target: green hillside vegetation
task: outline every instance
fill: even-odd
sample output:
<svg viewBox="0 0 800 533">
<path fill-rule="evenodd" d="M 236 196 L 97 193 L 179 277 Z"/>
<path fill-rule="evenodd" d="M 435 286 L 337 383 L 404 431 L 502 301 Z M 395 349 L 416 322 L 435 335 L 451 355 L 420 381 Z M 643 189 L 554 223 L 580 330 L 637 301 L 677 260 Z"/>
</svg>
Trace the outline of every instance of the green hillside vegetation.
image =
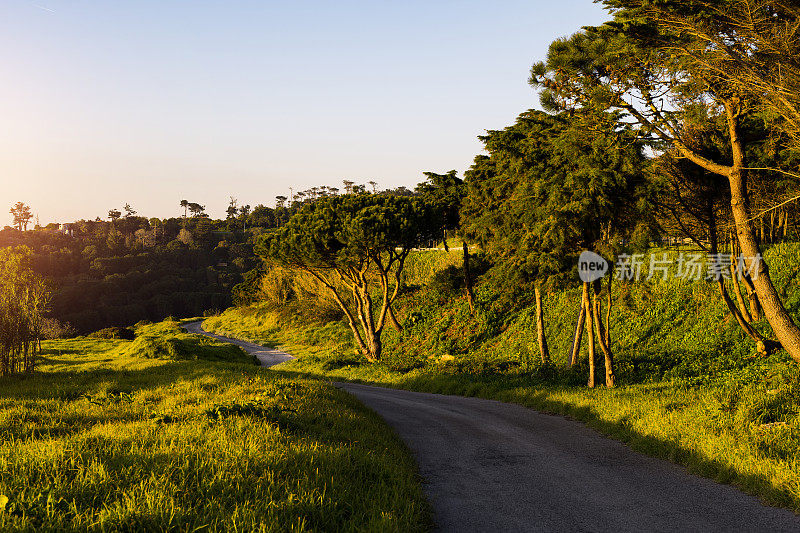
<svg viewBox="0 0 800 533">
<path fill-rule="evenodd" d="M 67 235 L 53 229 L 42 228 L 23 232 L 9 228 L 0 231 L 0 247 L 24 245 L 32 250 L 32 267 L 37 274 L 47 279 L 54 290 L 47 316 L 53 324 L 45 324 L 44 336 L 53 338 L 78 333 L 84 334 L 111 326 L 127 326 L 141 320 L 157 321 L 169 316 L 199 316 L 207 309 L 224 308 L 232 303 L 231 290 L 255 264 L 246 234 L 227 231 L 224 223 L 203 218 L 151 220 L 141 217 L 129 217 L 110 222 L 98 221 L 80 221 L 72 224 Z"/>
<path fill-rule="evenodd" d="M 137 341 L 83 337 L 45 342 L 36 375 L 4 377 L 0 389 L 0 464 L 0 529 L 36 531 L 92 530 L 259 531 L 417 531 L 427 528 L 427 508 L 418 483 L 415 465 L 403 445 L 380 419 L 347 394 L 320 382 L 282 376 L 260 369 L 236 347 L 183 333 L 175 321 L 136 327 Z"/>
<path fill-rule="evenodd" d="M 132 357 L 142 357 L 177 361 L 186 360 L 199 360 L 247 363 L 257 364 L 257 360 L 237 346 L 220 342 L 210 338 L 197 336 L 186 332 L 177 321 L 168 320 L 154 325 L 146 325 L 136 328 L 136 338 L 121 350 L 122 355 Z"/>
<path fill-rule="evenodd" d="M 205 206 L 183 200 L 180 204 L 181 217 L 159 219 L 139 216 L 128 204 L 124 214 L 118 209 L 108 210 L 108 220 L 82 220 L 27 229 L 33 218 L 31 207 L 17 201 L 11 212 L 27 213 L 22 217 L 14 214 L 15 227 L 7 226 L 0 230 L 0 248 L 26 246 L 32 250 L 32 266 L 35 273 L 47 279 L 54 290 L 42 333 L 49 339 L 88 333 L 108 327 L 124 327 L 141 320 L 159 321 L 169 316 L 182 317 L 199 316 L 208 311 L 223 309 L 234 303 L 248 300 L 248 284 L 261 276 L 260 262 L 253 252 L 253 245 L 257 237 L 285 224 L 302 206 L 336 194 L 338 188 L 322 186 L 297 192 L 294 199 L 278 196 L 275 208 L 260 204 L 252 208 L 231 197 L 226 220 L 211 219 L 205 212 Z M 408 195 L 410 191 L 401 187 L 394 190 L 381 191 L 378 195 Z M 351 183 L 348 191 L 365 191 L 365 186 Z"/>
<path fill-rule="evenodd" d="M 800 372 L 785 352 L 760 355 L 738 327 L 711 282 L 674 279 L 616 283 L 611 324 L 618 385 L 615 389 L 586 389 L 587 347 L 583 346 L 577 366 L 568 366 L 574 327 L 580 305 L 579 289 L 557 291 L 545 299 L 546 330 L 553 362 L 543 365 L 538 352 L 533 298 L 523 290 L 515 290 L 488 270 L 476 286 L 476 311 L 471 313 L 462 289 L 458 252 L 417 252 L 410 255 L 408 269 L 421 277 L 410 276 L 396 311 L 404 331 L 386 330 L 383 360 L 372 365 L 356 352 L 347 326 L 339 319 L 320 320 L 308 300 L 271 301 L 267 298 L 259 305 L 231 309 L 204 322 L 204 327 L 215 332 L 280 347 L 299 357 L 276 368 L 281 374 L 365 382 L 424 391 L 484 397 L 513 402 L 587 421 L 595 428 L 631 444 L 637 450 L 686 464 L 693 472 L 738 485 L 768 501 L 800 511 L 800 475 L 794 454 L 800 445 Z M 786 244 L 772 246 L 766 254 L 775 281 L 793 316 L 800 319 L 800 275 L 794 266 L 800 261 L 800 244 Z M 426 274 L 433 264 L 434 275 Z"/>
</svg>

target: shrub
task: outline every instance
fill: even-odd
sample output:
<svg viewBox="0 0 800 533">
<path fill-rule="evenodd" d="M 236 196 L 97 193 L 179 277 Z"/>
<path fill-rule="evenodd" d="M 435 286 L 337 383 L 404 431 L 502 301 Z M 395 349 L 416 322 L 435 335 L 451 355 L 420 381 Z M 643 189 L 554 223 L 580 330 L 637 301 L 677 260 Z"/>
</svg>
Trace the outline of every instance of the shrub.
<svg viewBox="0 0 800 533">
<path fill-rule="evenodd" d="M 103 339 L 110 339 L 133 340 L 137 337 L 133 329 L 120 327 L 108 327 L 89 334 L 88 336 L 92 338 Z"/>
<path fill-rule="evenodd" d="M 428 287 L 433 293 L 444 297 L 453 295 L 458 293 L 463 289 L 464 285 L 463 268 L 453 265 L 449 266 L 436 272 L 432 277 Z"/>
<path fill-rule="evenodd" d="M 138 332 L 138 336 L 124 348 L 123 353 L 128 356 L 157 359 L 180 360 L 204 360 L 249 363 L 257 364 L 255 358 L 234 345 L 217 341 L 210 338 L 187 333 L 176 321 L 166 321 L 141 328 Z"/>
</svg>

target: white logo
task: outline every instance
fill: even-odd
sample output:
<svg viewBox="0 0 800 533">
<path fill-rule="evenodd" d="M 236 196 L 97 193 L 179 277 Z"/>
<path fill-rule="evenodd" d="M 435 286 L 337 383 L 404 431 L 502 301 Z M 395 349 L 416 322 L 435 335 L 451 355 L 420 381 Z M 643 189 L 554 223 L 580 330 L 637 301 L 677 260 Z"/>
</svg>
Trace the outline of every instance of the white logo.
<svg viewBox="0 0 800 533">
<path fill-rule="evenodd" d="M 589 251 L 584 251 L 579 255 L 578 265 L 579 277 L 583 282 L 588 283 L 595 281 L 604 277 L 609 269 L 609 264 L 604 258 L 597 254 Z"/>
</svg>

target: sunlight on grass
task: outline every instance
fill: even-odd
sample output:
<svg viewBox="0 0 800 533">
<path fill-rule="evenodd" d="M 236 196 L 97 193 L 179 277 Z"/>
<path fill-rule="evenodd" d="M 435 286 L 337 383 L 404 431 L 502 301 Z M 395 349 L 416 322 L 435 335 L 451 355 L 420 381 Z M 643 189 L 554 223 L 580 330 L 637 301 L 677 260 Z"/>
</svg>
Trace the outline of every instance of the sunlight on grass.
<svg viewBox="0 0 800 533">
<path fill-rule="evenodd" d="M 346 326 L 337 322 L 322 325 L 289 317 L 262 305 L 245 308 L 234 308 L 205 322 L 206 329 L 282 347 L 298 358 L 274 368 L 285 375 L 360 382 L 422 391 L 497 399 L 579 419 L 606 434 L 628 443 L 638 451 L 684 464 L 693 472 L 738 486 L 769 503 L 800 511 L 800 470 L 795 453 L 800 447 L 800 388 L 796 366 L 779 355 L 763 360 L 741 360 L 711 352 L 707 357 L 717 358 L 709 362 L 722 368 L 714 377 L 698 381 L 693 375 L 702 363 L 699 352 L 670 364 L 690 377 L 635 383 L 608 390 L 601 388 L 590 390 L 585 387 L 585 368 L 555 373 L 547 368 L 511 366 L 505 371 L 493 361 L 494 354 L 477 350 L 450 360 L 439 357 L 428 358 L 424 366 L 401 368 L 389 353 L 384 363 L 369 364 L 353 353 Z M 412 344 L 419 333 L 409 332 L 400 347 Z M 517 357 L 507 345 L 507 358 Z M 439 310 L 442 315 L 460 303 Z M 673 352 L 661 357 L 674 357 Z"/>
<path fill-rule="evenodd" d="M 54 530 L 78 529 L 266 531 L 418 531 L 427 528 L 427 508 L 420 490 L 414 463 L 400 441 L 379 418 L 345 393 L 317 381 L 285 378 L 245 362 L 228 344 L 198 341 L 206 357 L 191 361 L 149 357 L 130 349 L 136 341 L 81 339 L 45 342 L 41 374 L 4 378 L 0 396 L 0 468 L 0 493 L 9 499 L 0 517 L 1 529 Z M 168 324 L 151 326 L 148 333 L 183 342 L 198 342 Z M 237 363 L 218 362 L 227 358 Z"/>
</svg>

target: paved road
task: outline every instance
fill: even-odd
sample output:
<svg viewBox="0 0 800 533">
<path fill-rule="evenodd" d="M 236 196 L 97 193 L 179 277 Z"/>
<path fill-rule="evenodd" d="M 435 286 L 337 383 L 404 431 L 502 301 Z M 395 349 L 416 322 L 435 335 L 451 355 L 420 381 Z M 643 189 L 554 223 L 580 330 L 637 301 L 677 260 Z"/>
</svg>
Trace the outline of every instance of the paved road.
<svg viewBox="0 0 800 533">
<path fill-rule="evenodd" d="M 412 392 L 340 382 L 338 386 L 351 393 L 383 417 L 405 441 L 417 459 L 427 495 L 433 506 L 437 530 L 456 533 L 479 532 L 595 531 L 633 532 L 652 531 L 787 531 L 800 532 L 800 517 L 786 510 L 763 506 L 757 499 L 728 486 L 688 474 L 682 467 L 638 454 L 621 443 L 602 436 L 581 423 L 541 413 L 517 405 L 488 400 Z M 259 351 L 265 348 L 238 341 L 238 345 Z"/>
<path fill-rule="evenodd" d="M 189 332 L 210 337 L 239 346 L 252 355 L 256 356 L 262 366 L 268 367 L 293 359 L 291 355 L 282 351 L 262 346 L 242 340 L 220 336 L 206 331 L 202 327 L 202 321 L 184 323 L 183 325 Z"/>
<path fill-rule="evenodd" d="M 800 531 L 800 518 L 787 510 L 768 507 L 733 487 L 690 475 L 680 466 L 636 453 L 622 443 L 603 437 L 583 424 L 560 417 L 547 415 L 516 405 L 488 400 L 403 391 L 353 384 L 339 384 L 387 420 L 415 453 L 439 530 L 456 532 L 537 531 Z"/>
</svg>

